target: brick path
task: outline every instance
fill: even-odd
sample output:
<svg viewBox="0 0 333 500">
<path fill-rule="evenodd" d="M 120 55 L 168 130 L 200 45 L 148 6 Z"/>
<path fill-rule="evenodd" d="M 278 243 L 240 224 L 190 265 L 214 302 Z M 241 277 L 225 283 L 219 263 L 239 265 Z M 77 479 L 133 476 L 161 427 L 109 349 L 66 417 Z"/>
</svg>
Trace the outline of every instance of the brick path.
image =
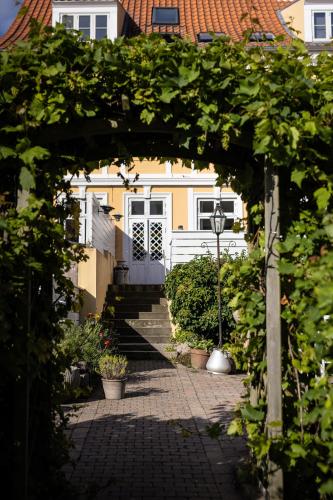
<svg viewBox="0 0 333 500">
<path fill-rule="evenodd" d="M 233 470 L 246 454 L 244 439 L 233 439 L 223 436 L 218 440 L 213 440 L 204 432 L 206 425 L 216 422 L 228 423 L 232 417 L 232 409 L 240 399 L 242 384 L 240 375 L 219 376 L 179 366 L 175 367 L 166 361 L 132 361 L 130 376 L 127 385 L 125 399 L 118 401 L 105 400 L 101 391 L 88 402 L 81 405 L 71 420 L 69 432 L 76 445 L 72 454 L 77 463 L 74 469 L 67 467 L 66 471 L 72 483 L 81 489 L 81 500 L 132 500 L 161 499 L 203 500 L 214 499 L 236 500 L 243 497 L 235 490 Z M 184 428 L 192 432 L 188 437 L 184 437 Z"/>
</svg>

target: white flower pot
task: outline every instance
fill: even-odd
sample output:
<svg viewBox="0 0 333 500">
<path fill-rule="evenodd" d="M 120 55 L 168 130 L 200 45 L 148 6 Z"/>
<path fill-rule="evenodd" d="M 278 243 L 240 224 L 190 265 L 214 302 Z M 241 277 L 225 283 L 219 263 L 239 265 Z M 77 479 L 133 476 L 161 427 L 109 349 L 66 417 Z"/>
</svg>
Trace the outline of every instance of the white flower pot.
<svg viewBox="0 0 333 500">
<path fill-rule="evenodd" d="M 214 349 L 208 361 L 206 366 L 206 370 L 214 374 L 229 374 L 232 370 L 232 365 L 227 354 L 218 349 Z"/>
<path fill-rule="evenodd" d="M 125 394 L 125 390 L 126 378 L 122 379 L 114 380 L 116 379 L 106 379 L 102 378 L 102 383 L 105 396 L 106 399 L 115 400 L 119 400 L 123 398 Z"/>
</svg>

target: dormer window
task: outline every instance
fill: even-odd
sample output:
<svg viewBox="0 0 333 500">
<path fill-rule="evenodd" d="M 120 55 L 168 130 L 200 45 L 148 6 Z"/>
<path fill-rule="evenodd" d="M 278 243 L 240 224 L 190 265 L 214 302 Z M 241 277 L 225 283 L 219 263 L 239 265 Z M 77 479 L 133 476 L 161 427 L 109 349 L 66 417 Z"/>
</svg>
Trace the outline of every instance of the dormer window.
<svg viewBox="0 0 333 500">
<path fill-rule="evenodd" d="M 249 37 L 249 41 L 254 42 L 263 42 L 270 41 L 268 42 L 274 41 L 275 37 L 276 36 L 272 33 L 268 32 L 254 32 L 256 33 L 252 33 Z"/>
<path fill-rule="evenodd" d="M 214 40 L 214 36 L 216 37 L 225 36 L 225 33 L 221 32 L 209 33 L 211 32 L 201 32 L 197 34 L 197 38 L 199 43 L 209 43 L 213 41 Z"/>
<path fill-rule="evenodd" d="M 155 7 L 153 7 L 152 12 L 152 24 L 157 25 L 178 25 L 179 23 L 179 9 L 177 8 Z"/>
<path fill-rule="evenodd" d="M 107 37 L 108 33 L 108 15 L 98 14 L 63 14 L 61 17 L 61 23 L 65 26 L 66 30 L 77 30 L 81 32 L 83 39 L 96 39 L 98 40 Z"/>
<path fill-rule="evenodd" d="M 333 38 L 333 11 L 323 11 L 321 12 L 313 12 L 312 22 L 313 30 L 313 39 L 321 41 L 328 40 Z"/>
</svg>

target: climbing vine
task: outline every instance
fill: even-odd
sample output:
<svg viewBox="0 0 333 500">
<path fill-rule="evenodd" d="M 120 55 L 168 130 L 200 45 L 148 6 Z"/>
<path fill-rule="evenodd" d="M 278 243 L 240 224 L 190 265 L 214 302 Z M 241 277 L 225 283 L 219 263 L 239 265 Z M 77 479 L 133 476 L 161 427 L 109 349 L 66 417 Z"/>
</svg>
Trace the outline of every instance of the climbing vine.
<svg viewBox="0 0 333 500">
<path fill-rule="evenodd" d="M 28 41 L 0 53 L 0 162 L 1 176 L 0 263 L 2 290 L 0 301 L 1 326 L 0 343 L 1 369 L 0 396 L 6 423 L 3 429 L 3 467 L 19 498 L 24 498 L 24 486 L 35 498 L 50 497 L 50 484 L 59 485 L 59 468 L 65 456 L 59 423 L 59 395 L 62 365 L 55 346 L 62 335 L 57 325 L 73 301 L 73 287 L 64 274 L 72 262 L 82 259 L 82 249 L 68 244 L 64 238 L 63 222 L 68 215 L 67 205 L 58 203 L 58 193 L 69 195 L 70 185 L 63 178 L 68 171 L 74 176 L 82 169 L 87 175 L 101 159 L 130 162 L 138 153 L 147 157 L 158 154 L 159 144 L 164 153 L 196 160 L 198 169 L 213 160 L 220 183 L 228 182 L 248 204 L 250 233 L 264 227 L 260 217 L 263 198 L 263 165 L 268 161 L 279 171 L 281 186 L 282 224 L 281 258 L 283 322 L 283 401 L 285 425 L 282 439 L 272 442 L 265 435 L 265 323 L 263 250 L 258 237 L 248 262 L 232 269 L 236 278 L 230 278 L 234 307 L 242 312 L 237 329 L 246 346 L 250 372 L 249 383 L 255 394 L 242 411 L 252 449 L 263 471 L 268 452 L 296 478 L 289 491 L 301 483 L 308 498 L 332 494 L 333 429 L 332 361 L 333 316 L 332 286 L 333 268 L 332 170 L 333 152 L 333 58 L 323 53 L 314 64 L 302 43 L 296 40 L 289 46 L 277 45 L 272 51 L 256 47 L 248 49 L 245 43 L 233 44 L 223 36 L 201 49 L 189 41 L 175 39 L 170 45 L 157 36 L 98 41 L 86 43 L 59 27 L 54 30 L 35 25 Z M 53 297 L 52 284 L 65 300 L 61 303 Z M 139 139 L 130 134 L 135 129 Z"/>
</svg>

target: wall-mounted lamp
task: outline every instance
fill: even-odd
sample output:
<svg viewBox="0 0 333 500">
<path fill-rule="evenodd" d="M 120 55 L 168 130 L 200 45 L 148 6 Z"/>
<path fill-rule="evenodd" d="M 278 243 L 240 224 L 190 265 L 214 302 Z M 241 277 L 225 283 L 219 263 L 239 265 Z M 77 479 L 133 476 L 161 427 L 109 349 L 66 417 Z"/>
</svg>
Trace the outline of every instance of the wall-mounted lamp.
<svg viewBox="0 0 333 500">
<path fill-rule="evenodd" d="M 101 212 L 105 214 L 106 215 L 108 215 L 114 208 L 114 207 L 107 205 L 100 205 L 101 211 L 99 208 L 98 210 L 99 214 Z"/>
<path fill-rule="evenodd" d="M 113 217 L 117 222 L 121 221 L 119 220 L 124 216 L 118 213 L 117 213 L 113 215 Z"/>
</svg>

